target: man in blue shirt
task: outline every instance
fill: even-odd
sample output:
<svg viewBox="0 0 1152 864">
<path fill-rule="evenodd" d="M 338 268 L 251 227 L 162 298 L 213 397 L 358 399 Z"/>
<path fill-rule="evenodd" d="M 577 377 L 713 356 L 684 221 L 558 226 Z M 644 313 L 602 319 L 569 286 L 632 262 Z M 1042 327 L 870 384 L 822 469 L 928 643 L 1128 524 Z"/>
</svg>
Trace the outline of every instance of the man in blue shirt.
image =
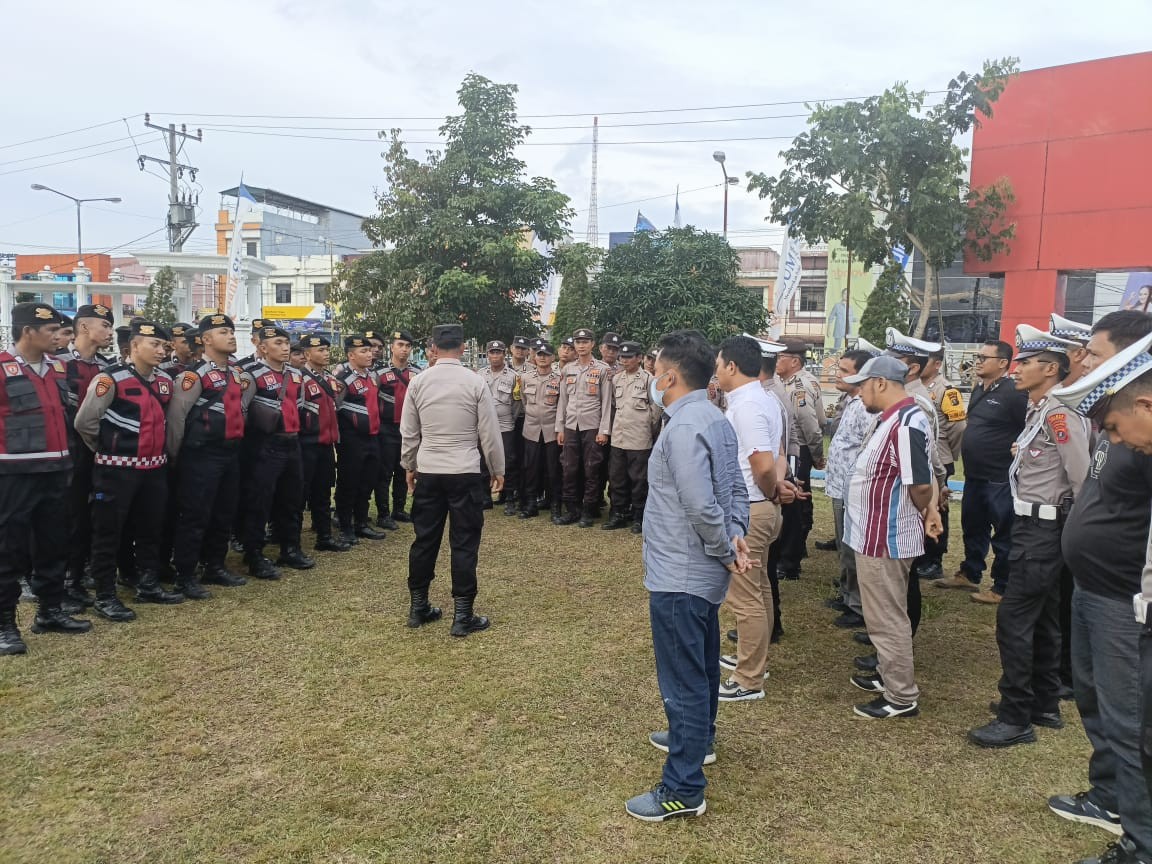
<svg viewBox="0 0 1152 864">
<path fill-rule="evenodd" d="M 712 751 L 720 680 L 719 607 L 727 592 L 731 573 L 746 573 L 752 566 L 745 541 L 749 515 L 748 492 L 739 466 L 737 436 L 723 414 L 708 401 L 706 388 L 714 371 L 716 352 L 698 331 L 679 331 L 662 336 L 652 388 L 653 401 L 662 406 L 668 420 L 649 458 L 649 494 L 643 522 L 645 586 L 650 591 L 650 613 L 658 681 L 668 721 L 668 730 L 651 733 L 650 743 L 668 753 L 661 781 L 650 791 L 628 800 L 626 810 L 637 819 L 656 822 L 674 817 L 700 815 L 705 811 L 703 764 L 716 761 Z"/>
</svg>

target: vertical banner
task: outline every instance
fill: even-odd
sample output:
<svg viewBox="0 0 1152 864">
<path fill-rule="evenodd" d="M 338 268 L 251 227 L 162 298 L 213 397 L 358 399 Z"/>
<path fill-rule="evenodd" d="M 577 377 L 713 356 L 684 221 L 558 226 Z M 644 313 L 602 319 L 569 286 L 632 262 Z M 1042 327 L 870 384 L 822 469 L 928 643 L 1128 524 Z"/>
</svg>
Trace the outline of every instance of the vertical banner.
<svg viewBox="0 0 1152 864">
<path fill-rule="evenodd" d="M 778 338 L 782 331 L 791 303 L 799 288 L 802 273 L 801 242 L 799 238 L 791 236 L 790 232 L 785 235 L 781 250 L 777 280 L 775 284 L 773 309 L 774 319 L 771 331 L 772 338 Z"/>
<path fill-rule="evenodd" d="M 225 295 L 224 312 L 235 321 L 249 316 L 246 290 L 241 291 L 242 277 L 242 259 L 244 255 L 244 244 L 242 238 L 242 223 L 241 208 L 242 202 L 244 216 L 251 210 L 250 205 L 257 203 L 254 198 L 241 181 L 238 188 L 236 208 L 233 219 L 233 232 L 229 249 L 229 259 Z"/>
</svg>

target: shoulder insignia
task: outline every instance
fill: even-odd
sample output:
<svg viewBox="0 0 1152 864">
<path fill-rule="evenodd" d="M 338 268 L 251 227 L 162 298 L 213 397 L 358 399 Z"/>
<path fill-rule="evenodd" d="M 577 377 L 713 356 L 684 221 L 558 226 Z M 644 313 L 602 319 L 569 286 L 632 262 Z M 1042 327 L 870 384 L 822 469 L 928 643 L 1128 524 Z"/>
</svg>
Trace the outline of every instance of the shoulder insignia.
<svg viewBox="0 0 1152 864">
<path fill-rule="evenodd" d="M 1047 421 L 1053 432 L 1055 439 L 1058 444 L 1066 444 L 1070 439 L 1066 413 L 1060 411 L 1048 415 Z"/>
<path fill-rule="evenodd" d="M 246 376 L 239 376 L 238 379 L 242 390 L 247 390 L 251 382 L 250 378 Z"/>
<path fill-rule="evenodd" d="M 99 375 L 95 382 L 95 392 L 97 397 L 102 397 L 108 393 L 113 387 L 113 383 L 112 379 L 105 375 Z"/>
<path fill-rule="evenodd" d="M 193 372 L 186 372 L 181 378 L 181 386 L 184 391 L 190 390 L 198 382 L 198 376 Z"/>
<path fill-rule="evenodd" d="M 159 392 L 163 395 L 169 395 L 171 391 L 170 390 L 170 386 L 168 381 L 164 380 L 158 380 L 158 388 Z"/>
<path fill-rule="evenodd" d="M 6 376 L 12 377 L 21 375 L 21 369 L 18 362 L 10 362 L 4 364 L 3 368 Z"/>
<path fill-rule="evenodd" d="M 50 358 L 50 362 L 53 368 L 57 373 L 61 374 L 65 374 L 65 368 L 62 362 L 54 357 Z"/>
</svg>

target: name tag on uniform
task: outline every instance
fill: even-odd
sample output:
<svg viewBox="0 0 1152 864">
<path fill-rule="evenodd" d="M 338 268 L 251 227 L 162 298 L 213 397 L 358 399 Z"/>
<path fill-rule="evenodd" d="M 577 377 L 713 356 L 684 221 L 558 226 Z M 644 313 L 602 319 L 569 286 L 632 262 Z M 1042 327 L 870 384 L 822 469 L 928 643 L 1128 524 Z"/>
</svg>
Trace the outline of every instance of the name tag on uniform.
<svg viewBox="0 0 1152 864">
<path fill-rule="evenodd" d="M 273 374 L 270 373 L 262 377 L 263 383 L 265 387 L 272 389 L 278 389 L 280 385 L 276 378 Z"/>
<path fill-rule="evenodd" d="M 220 372 L 216 370 L 211 370 L 208 374 L 208 382 L 211 387 L 215 389 L 220 389 L 227 386 L 227 382 L 225 376 Z"/>
</svg>

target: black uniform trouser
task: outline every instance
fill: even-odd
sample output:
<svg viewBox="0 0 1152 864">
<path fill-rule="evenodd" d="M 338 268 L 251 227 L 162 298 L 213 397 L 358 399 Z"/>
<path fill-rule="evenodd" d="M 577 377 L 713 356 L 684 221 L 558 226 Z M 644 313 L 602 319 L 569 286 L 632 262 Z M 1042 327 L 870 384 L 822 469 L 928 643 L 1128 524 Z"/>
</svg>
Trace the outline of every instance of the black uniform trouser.
<svg viewBox="0 0 1152 864">
<path fill-rule="evenodd" d="M 610 494 L 611 508 L 614 512 L 623 514 L 633 510 L 642 511 L 645 506 L 648 492 L 648 461 L 651 450 L 627 450 L 615 447 L 610 447 Z"/>
<path fill-rule="evenodd" d="M 135 574 L 159 574 L 159 547 L 168 500 L 167 466 L 147 470 L 124 467 L 96 465 L 93 470 L 93 499 L 91 509 L 92 538 L 91 568 L 97 596 L 110 597 L 115 595 L 117 565 L 124 537 L 129 528 L 133 544 L 132 555 Z"/>
<path fill-rule="evenodd" d="M 341 441 L 337 444 L 337 473 L 335 493 L 336 514 L 342 531 L 350 534 L 355 527 L 367 525 L 370 500 L 375 487 L 379 464 L 380 448 L 376 436 L 361 434 L 351 431 L 341 431 Z"/>
<path fill-rule="evenodd" d="M 375 491 L 375 500 L 377 512 L 380 517 L 393 513 L 404 511 L 407 500 L 407 490 L 406 473 L 400 462 L 402 438 L 399 425 L 381 422 L 379 437 L 380 465 Z"/>
<path fill-rule="evenodd" d="M 247 497 L 247 492 L 251 476 L 251 467 L 255 456 L 254 449 L 256 441 L 251 436 L 245 436 L 240 443 L 240 459 L 238 469 L 238 483 L 237 504 L 234 509 L 231 532 L 233 537 L 242 542 L 246 534 L 245 523 L 246 509 L 243 504 Z"/>
<path fill-rule="evenodd" d="M 946 505 L 941 511 L 942 532 L 938 538 L 925 537 L 925 553 L 913 563 L 913 575 L 915 575 L 918 565 L 937 564 L 941 563 L 943 558 L 948 553 L 950 528 L 949 523 L 949 509 Z M 954 463 L 945 464 L 946 480 L 954 474 Z"/>
<path fill-rule="evenodd" d="M 90 556 L 92 541 L 91 508 L 92 480 L 94 454 L 87 446 L 80 444 L 70 448 L 73 462 L 73 473 L 69 492 L 71 523 L 68 539 L 68 556 L 66 568 L 72 579 L 81 579 Z"/>
<path fill-rule="evenodd" d="M 807 557 L 806 541 L 813 524 L 813 504 L 811 498 L 799 500 L 783 509 L 781 531 L 779 539 L 779 568 L 787 572 L 796 572 L 800 570 L 802 560 Z M 796 463 L 795 478 L 794 482 L 805 491 L 811 491 L 812 458 L 810 449 L 802 444 Z"/>
<path fill-rule="evenodd" d="M 582 504 L 589 508 L 598 506 L 600 501 L 600 488 L 599 479 L 606 448 L 594 441 L 599 432 L 595 429 L 580 430 L 564 429 L 565 441 L 562 452 L 563 472 L 563 500 L 571 508 L 575 508 Z M 580 480 L 583 471 L 583 483 L 581 488 Z"/>
<path fill-rule="evenodd" d="M 551 506 L 559 506 L 562 494 L 563 478 L 559 445 L 554 441 L 545 443 L 542 432 L 536 442 L 523 438 L 525 457 L 523 474 L 524 504 L 531 504 L 539 498 L 542 491 L 546 491 Z"/>
<path fill-rule="evenodd" d="M 517 468 L 516 484 L 511 487 L 506 486 L 519 497 L 522 502 L 526 499 L 525 489 L 526 467 L 526 442 L 523 433 L 525 418 L 521 412 L 515 419 L 514 424 L 512 443 L 512 450 Z"/>
<path fill-rule="evenodd" d="M 331 538 L 332 532 L 331 500 L 336 474 L 336 459 L 334 445 L 314 442 L 301 441 L 301 453 L 302 485 L 306 504 L 311 516 L 312 527 L 316 534 L 318 540 Z"/>
<path fill-rule="evenodd" d="M 516 440 L 518 436 L 515 429 L 500 432 L 505 462 L 504 484 L 502 492 L 499 494 L 498 501 L 503 502 L 509 498 L 515 499 L 519 491 L 521 472 Z M 481 453 L 481 478 L 489 488 L 491 475 L 485 459 Z"/>
<path fill-rule="evenodd" d="M 228 542 L 238 504 L 239 492 L 240 448 L 238 443 L 210 445 L 193 448 L 183 447 L 175 472 L 180 530 L 174 536 L 173 559 L 178 581 L 184 581 L 193 578 L 198 561 L 202 559 L 208 567 L 223 567 L 228 549 Z"/>
<path fill-rule="evenodd" d="M 767 570 L 773 601 L 774 614 L 773 629 L 778 630 L 782 625 L 782 605 L 780 589 L 780 576 L 779 571 L 781 547 L 782 547 L 780 536 L 769 545 L 767 556 Z M 781 505 L 781 525 L 789 510 L 795 507 L 795 502 Z"/>
<path fill-rule="evenodd" d="M 246 556 L 252 557 L 262 554 L 265 542 L 265 527 L 271 518 L 275 538 L 283 549 L 299 548 L 300 544 L 303 498 L 300 444 L 297 435 L 271 435 L 256 443 L 244 503 L 244 522 L 246 534 L 243 540 Z"/>
<path fill-rule="evenodd" d="M 452 597 L 474 598 L 477 592 L 477 562 L 484 520 L 483 507 L 490 494 L 480 474 L 462 474 L 450 475 L 421 473 L 415 486 L 411 513 L 415 537 L 410 549 L 408 586 L 411 591 L 426 590 L 433 580 L 446 522 L 449 518 L 449 540 L 451 552 Z"/>
<path fill-rule="evenodd" d="M 1145 623 L 1140 642 L 1141 670 L 1141 687 L 1143 707 L 1140 745 L 1143 769 L 1150 799 L 1152 799 L 1152 619 Z"/>
<path fill-rule="evenodd" d="M 1010 573 L 1005 593 L 997 609 L 996 633 L 1003 671 L 999 684 L 1001 699 L 999 719 L 1008 724 L 1027 725 L 1034 714 L 1058 711 L 1060 636 L 1058 616 L 1061 572 L 1064 568 L 1060 544 L 1061 522 L 1017 516 L 1012 527 L 1012 549 L 1009 556 Z"/>
<path fill-rule="evenodd" d="M 70 471 L 54 471 L 42 473 L 0 475 L 0 610 L 15 610 L 20 594 L 20 578 L 29 578 L 31 587 L 43 606 L 56 606 L 62 602 L 68 549 L 69 526 L 61 514 L 68 514 Z"/>
</svg>

